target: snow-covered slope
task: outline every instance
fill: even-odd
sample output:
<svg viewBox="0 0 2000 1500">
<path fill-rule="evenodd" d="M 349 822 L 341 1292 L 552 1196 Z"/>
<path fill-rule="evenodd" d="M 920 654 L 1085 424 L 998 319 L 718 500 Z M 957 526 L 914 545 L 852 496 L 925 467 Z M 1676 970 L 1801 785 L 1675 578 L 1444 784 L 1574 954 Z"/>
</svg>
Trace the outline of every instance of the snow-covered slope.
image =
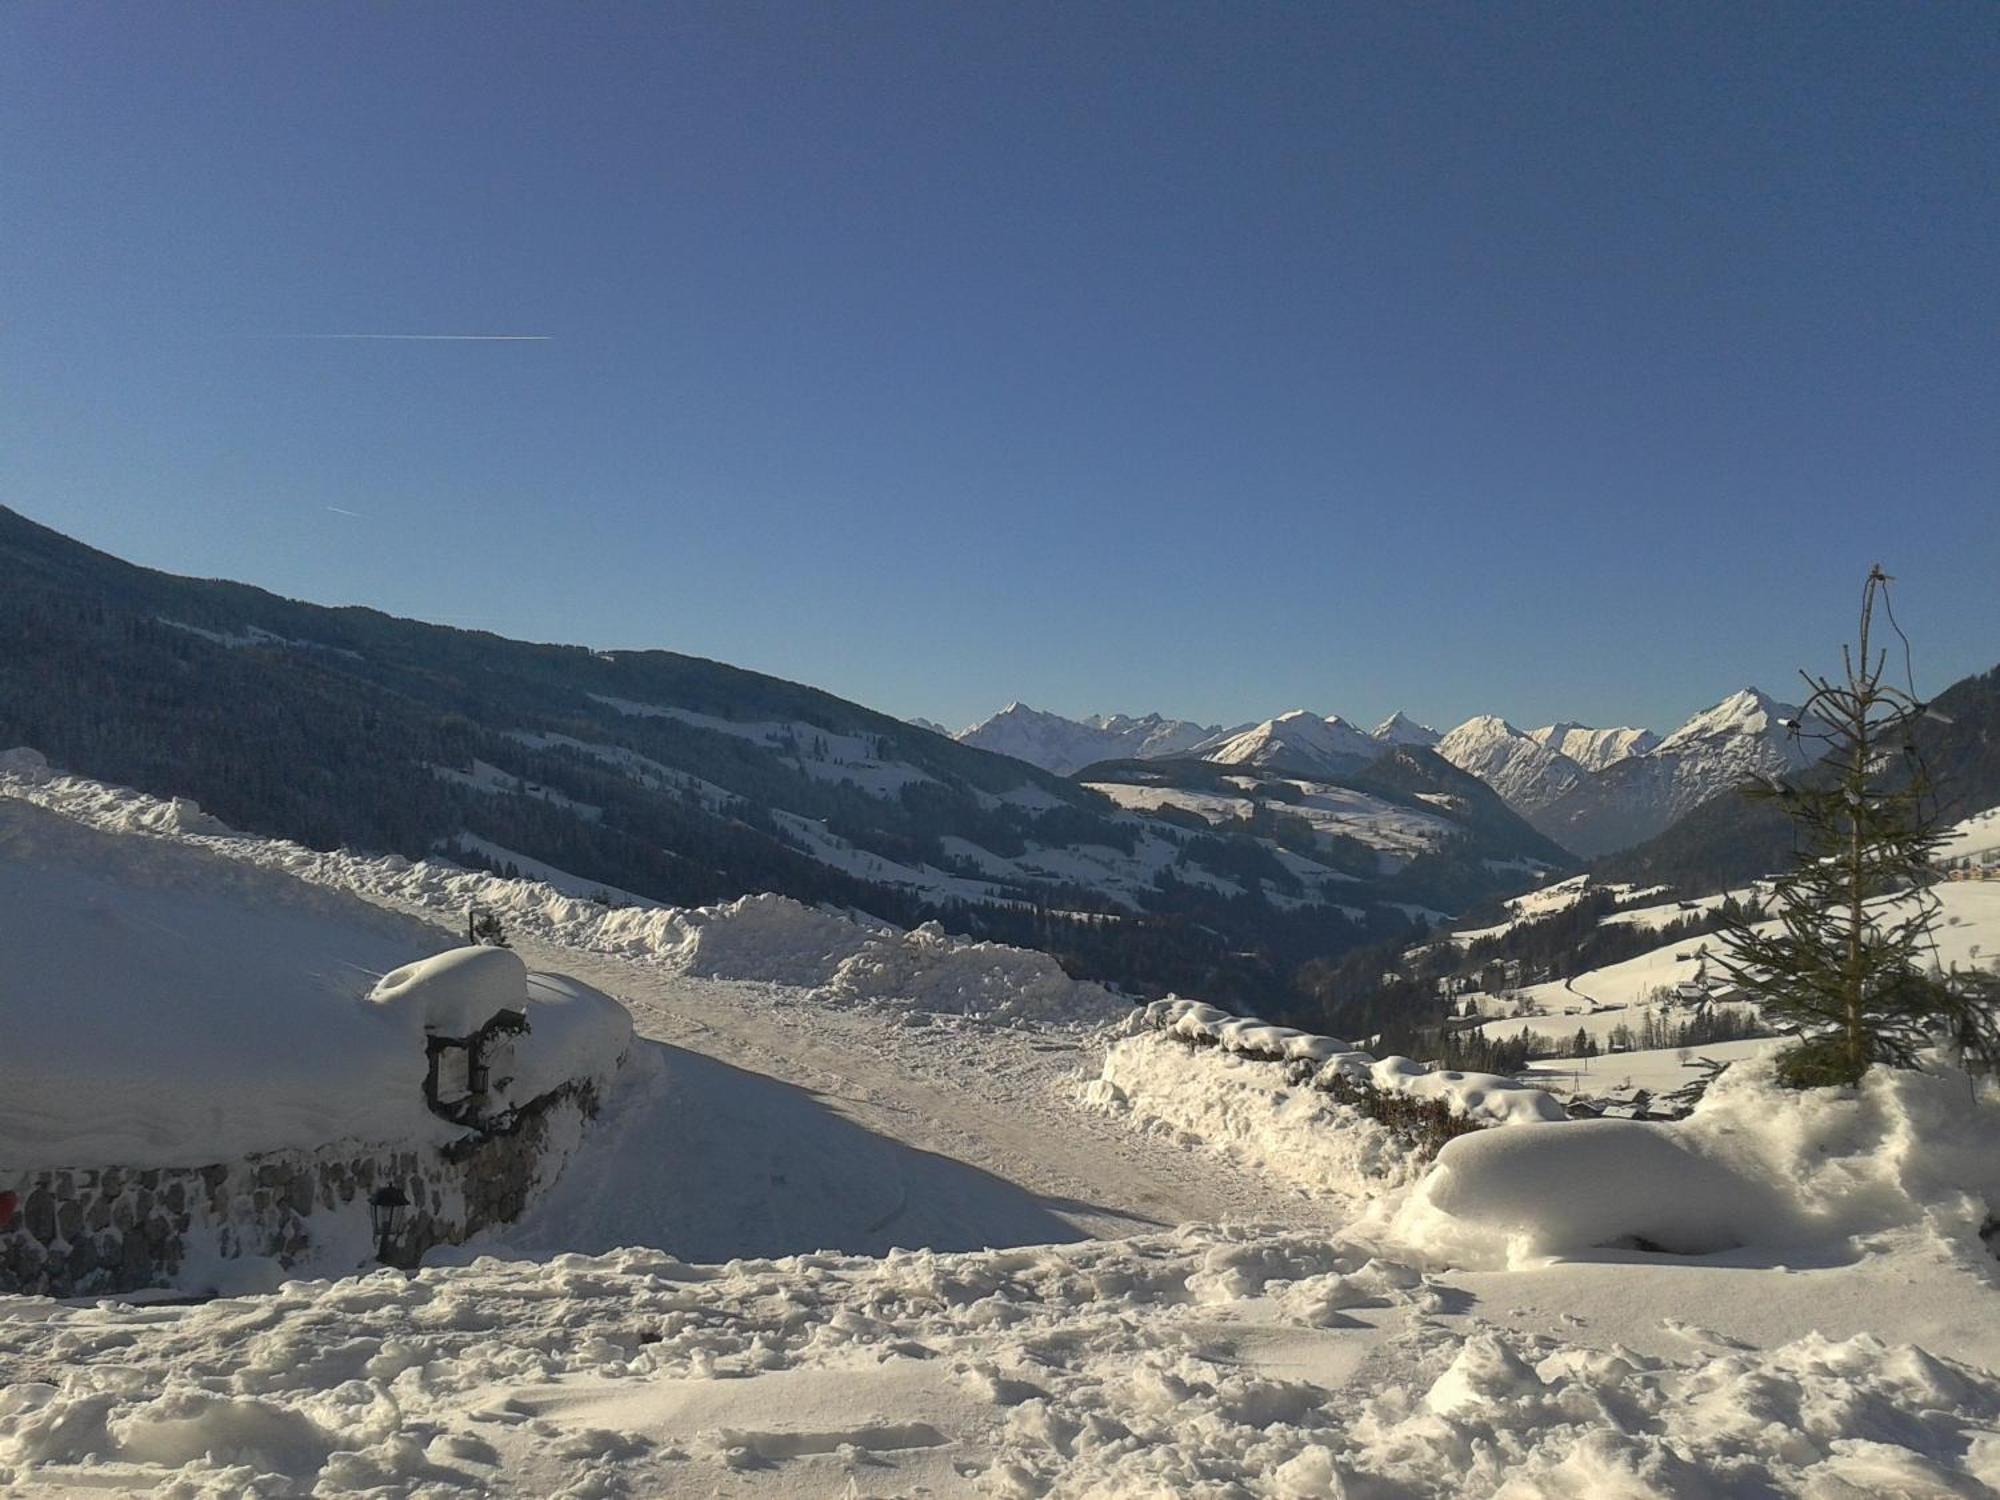
<svg viewBox="0 0 2000 1500">
<path fill-rule="evenodd" d="M 137 846 L 136 859 L 195 852 L 211 877 L 288 870 L 317 886 L 456 923 L 472 898 L 502 910 L 523 954 L 627 1000 L 652 1089 L 623 1088 L 553 1199 L 507 1242 L 471 1247 L 426 1266 L 170 1307 L 0 1298 L 0 1490 L 38 1494 L 573 1496 L 712 1494 L 778 1500 L 834 1495 L 1335 1497 L 1969 1497 L 2000 1487 L 2000 1296 L 1979 1227 L 1999 1191 L 2000 1097 L 1957 1074 L 1874 1076 L 1859 1090 L 1780 1095 L 1756 1069 L 1726 1078 L 1687 1126 L 1532 1120 L 1459 1138 L 1431 1169 L 1344 1114 L 1278 1096 L 1285 1066 L 1214 1047 L 1120 1052 L 1125 1109 L 1092 1107 L 1082 1083 L 1103 1076 L 1105 1032 L 1038 1021 L 1039 1005 L 939 1003 L 959 988 L 915 952 L 873 975 L 867 1004 L 840 1003 L 829 980 L 890 933 L 786 902 L 701 913 L 608 909 L 523 881 L 230 836 L 191 808 L 64 778 L 15 773 L 9 796 Z M 994 992 L 1039 982 L 984 955 Z M 1287 1178 L 1235 1158 L 1286 1152 Z M 1290 1033 L 1279 1052 L 1306 1058 L 1318 1040 Z M 1434 1075 L 1471 1102 L 1472 1078 Z"/>
<path fill-rule="evenodd" d="M 1435 747 L 1442 738 L 1438 732 L 1426 725 L 1419 723 L 1398 709 L 1371 731 L 1371 738 L 1385 745 L 1401 745 L 1429 748 Z"/>
<path fill-rule="evenodd" d="M 1252 727 L 1198 747 L 1197 753 L 1214 763 L 1258 766 L 1306 776 L 1342 774 L 1362 767 L 1382 753 L 1384 744 L 1337 715 L 1323 717 L 1297 708 Z"/>
<path fill-rule="evenodd" d="M 1094 762 L 1115 759 L 1144 759 L 1180 755 L 1219 732 L 1218 727 L 1163 717 L 1156 713 L 1135 717 L 1124 715 L 1094 715 L 1077 721 L 1014 702 L 995 715 L 954 735 L 959 742 L 1023 760 L 1059 775 L 1067 775 Z"/>
<path fill-rule="evenodd" d="M 1745 688 L 1693 717 L 1649 751 L 1628 756 L 1580 780 L 1530 814 L 1535 826 L 1577 854 L 1590 857 L 1644 841 L 1695 808 L 1757 776 L 1793 773 L 1811 762 L 1810 752 L 1788 727 L 1800 710 L 1777 702 L 1755 688 Z"/>
<path fill-rule="evenodd" d="M 1575 761 L 1497 716 L 1485 715 L 1470 719 L 1447 733 L 1435 747 L 1439 756 L 1485 781 L 1514 809 L 1527 817 L 1556 800 L 1582 780 L 1584 771 Z"/>
</svg>

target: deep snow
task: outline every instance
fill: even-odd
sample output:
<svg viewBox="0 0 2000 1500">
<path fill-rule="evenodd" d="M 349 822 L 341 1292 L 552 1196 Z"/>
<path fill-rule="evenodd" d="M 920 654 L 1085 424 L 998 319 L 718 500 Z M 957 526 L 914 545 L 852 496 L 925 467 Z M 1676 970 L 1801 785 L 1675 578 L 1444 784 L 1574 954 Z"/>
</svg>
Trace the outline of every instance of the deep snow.
<svg viewBox="0 0 2000 1500">
<path fill-rule="evenodd" d="M 1995 1196 L 1992 1111 L 1960 1078 L 1874 1080 L 1855 1095 L 1776 1096 L 1751 1068 L 1725 1076 L 1695 1120 L 1671 1127 L 1528 1123 L 1461 1138 L 1432 1173 L 1332 1113 L 1316 1118 L 1279 1097 L 1280 1064 L 1096 1026 L 1125 1006 L 1019 955 L 882 930 L 768 899 L 697 912 L 609 911 L 530 883 L 227 836 L 191 810 L 65 778 L 16 773 L 0 789 L 157 851 L 201 851 L 205 880 L 278 869 L 455 930 L 472 900 L 500 910 L 526 963 L 619 996 L 641 1037 L 603 1128 L 536 1215 L 483 1248 L 534 1255 L 313 1284 L 186 1308 L 0 1301 L 0 1482 L 28 1493 L 746 1495 L 1758 1497 L 1967 1496 L 2000 1487 L 2000 1269 L 1978 1236 Z M 1695 1197 L 1645 1164 L 1662 1137 L 1736 1184 Z M 1682 1257 L 1637 1248 L 1719 1219 Z M 1243 1023 L 1233 1035 L 1260 1045 L 1328 1044 Z"/>
</svg>

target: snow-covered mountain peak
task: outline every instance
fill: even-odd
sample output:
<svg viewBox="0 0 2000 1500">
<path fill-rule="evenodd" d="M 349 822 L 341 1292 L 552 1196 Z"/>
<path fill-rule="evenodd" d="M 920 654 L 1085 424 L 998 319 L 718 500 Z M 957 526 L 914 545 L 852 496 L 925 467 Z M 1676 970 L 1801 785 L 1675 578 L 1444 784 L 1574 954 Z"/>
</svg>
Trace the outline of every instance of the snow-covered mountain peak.
<svg viewBox="0 0 2000 1500">
<path fill-rule="evenodd" d="M 1585 776 L 1583 766 L 1495 715 L 1480 715 L 1467 720 L 1444 736 L 1434 748 L 1442 758 L 1486 782 L 1512 806 L 1524 814 L 1545 807 L 1576 785 Z"/>
<path fill-rule="evenodd" d="M 1795 719 L 1800 711 L 1797 707 L 1779 702 L 1755 687 L 1747 687 L 1730 695 L 1712 707 L 1695 715 L 1661 742 L 1659 749 L 1669 751 L 1683 748 L 1693 742 L 1731 735 L 1786 736 L 1789 730 L 1779 721 Z"/>
<path fill-rule="evenodd" d="M 1469 745 L 1493 741 L 1526 738 L 1522 731 L 1500 716 L 1487 714 L 1471 717 L 1441 737 L 1440 744 Z"/>
<path fill-rule="evenodd" d="M 1371 733 L 1372 738 L 1384 744 L 1417 746 L 1423 748 L 1435 747 L 1442 737 L 1437 731 L 1416 721 L 1399 709 L 1377 725 Z"/>
<path fill-rule="evenodd" d="M 1208 760 L 1229 764 L 1272 766 L 1309 774 L 1340 774 L 1368 763 L 1381 753 L 1382 745 L 1338 715 L 1323 717 L 1305 709 L 1293 709 L 1237 734 L 1199 748 Z"/>
</svg>

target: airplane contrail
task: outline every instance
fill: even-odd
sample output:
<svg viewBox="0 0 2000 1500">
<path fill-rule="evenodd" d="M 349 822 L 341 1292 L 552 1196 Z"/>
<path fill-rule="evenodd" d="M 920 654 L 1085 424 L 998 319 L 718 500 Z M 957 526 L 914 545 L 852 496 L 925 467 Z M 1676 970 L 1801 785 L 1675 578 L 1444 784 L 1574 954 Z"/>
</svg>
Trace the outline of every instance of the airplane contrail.
<svg viewBox="0 0 2000 1500">
<path fill-rule="evenodd" d="M 325 509 L 331 512 L 345 516 L 356 518 L 362 518 L 361 513 L 333 505 L 325 505 Z"/>
<path fill-rule="evenodd" d="M 553 335 L 495 334 L 370 333 L 299 333 L 252 336 L 284 340 L 443 341 L 500 341 L 504 342 L 553 341 Z"/>
</svg>

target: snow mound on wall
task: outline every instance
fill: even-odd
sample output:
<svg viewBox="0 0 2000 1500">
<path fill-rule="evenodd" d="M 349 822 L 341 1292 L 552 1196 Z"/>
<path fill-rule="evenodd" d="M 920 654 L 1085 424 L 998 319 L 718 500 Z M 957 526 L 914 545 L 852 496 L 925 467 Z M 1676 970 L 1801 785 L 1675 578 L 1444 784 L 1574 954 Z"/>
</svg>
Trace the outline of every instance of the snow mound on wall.
<svg viewBox="0 0 2000 1500">
<path fill-rule="evenodd" d="M 0 798 L 0 903 L 6 934 L 0 957 L 0 1161 L 10 1166 L 197 1165 L 264 1150 L 316 1147 L 337 1140 L 428 1140 L 449 1129 L 424 1108 L 422 1043 L 359 1001 L 377 973 L 438 945 L 436 929 L 339 895 L 174 844 L 102 834 L 15 799 Z"/>
<path fill-rule="evenodd" d="M 384 975 L 369 992 L 368 1001 L 401 1018 L 415 1029 L 456 1037 L 470 1035 L 503 1009 L 521 1009 L 526 998 L 527 968 L 519 956 L 508 949 L 484 945 L 457 948 L 404 965 Z"/>
<path fill-rule="evenodd" d="M 1126 1027 L 1129 1033 L 1161 1031 L 1198 1046 L 1213 1046 L 1225 1052 L 1270 1061 L 1307 1062 L 1317 1065 L 1316 1080 L 1339 1077 L 1389 1093 L 1445 1102 L 1452 1114 L 1492 1125 L 1550 1123 L 1568 1119 L 1563 1106 L 1545 1091 L 1507 1076 L 1437 1069 L 1398 1055 L 1379 1059 L 1343 1041 L 1231 1015 L 1209 1005 L 1178 998 L 1151 1003 L 1133 1014 Z"/>
<path fill-rule="evenodd" d="M 1927 1074 L 1876 1067 L 1857 1089 L 1793 1091 L 1775 1085 L 1771 1060 L 1758 1058 L 1723 1073 L 1688 1120 L 1670 1123 L 1606 1120 L 1574 1123 L 1563 1131 L 1480 1133 L 1452 1141 L 1400 1212 L 1394 1233 L 1412 1249 L 1462 1264 L 1515 1265 L 1543 1256 L 1580 1254 L 1599 1247 L 1640 1245 L 1696 1254 L 1747 1246 L 1780 1248 L 1813 1245 L 1846 1253 L 1885 1233 L 1921 1227 L 1964 1254 L 1979 1257 L 1979 1231 L 2000 1204 L 2000 1091 L 1936 1062 Z"/>
<path fill-rule="evenodd" d="M 1161 1034 L 1126 1037 L 1108 1049 L 1100 1077 L 1086 1086 L 1085 1102 L 1107 1113 L 1128 1115 L 1145 1129 L 1169 1135 L 1186 1146 L 1212 1146 L 1255 1170 L 1313 1191 L 1365 1197 L 1411 1180 L 1423 1164 L 1383 1126 L 1316 1090 L 1288 1085 L 1283 1069 L 1217 1048 L 1190 1049 Z"/>
<path fill-rule="evenodd" d="M 631 1045 L 632 1016 L 619 1002 L 564 976 L 530 973 L 522 959 L 507 948 L 469 945 L 407 964 L 383 976 L 368 994 L 367 1003 L 400 1022 L 421 1056 L 423 1033 L 462 1038 L 477 1031 L 504 1009 L 525 1014 L 530 1030 L 511 1045 L 507 1079 L 493 1082 L 499 1103 L 522 1104 L 567 1082 L 587 1082 L 606 1089 Z"/>
<path fill-rule="evenodd" d="M 932 923 L 911 933 L 821 910 L 769 893 L 698 908 L 610 908 L 531 880 L 510 879 L 437 861 L 310 850 L 291 842 L 198 829 L 168 801 L 82 778 L 53 775 L 33 750 L 0 753 L 0 797 L 28 801 L 98 829 L 181 842 L 245 864 L 277 870 L 307 882 L 459 916 L 474 905 L 495 913 L 510 934 L 651 962 L 700 977 L 771 982 L 812 989 L 832 1003 L 876 1005 L 1091 1026 L 1116 1017 L 1129 1008 L 1100 986 L 1071 980 L 1043 953 L 947 937 Z"/>
</svg>

